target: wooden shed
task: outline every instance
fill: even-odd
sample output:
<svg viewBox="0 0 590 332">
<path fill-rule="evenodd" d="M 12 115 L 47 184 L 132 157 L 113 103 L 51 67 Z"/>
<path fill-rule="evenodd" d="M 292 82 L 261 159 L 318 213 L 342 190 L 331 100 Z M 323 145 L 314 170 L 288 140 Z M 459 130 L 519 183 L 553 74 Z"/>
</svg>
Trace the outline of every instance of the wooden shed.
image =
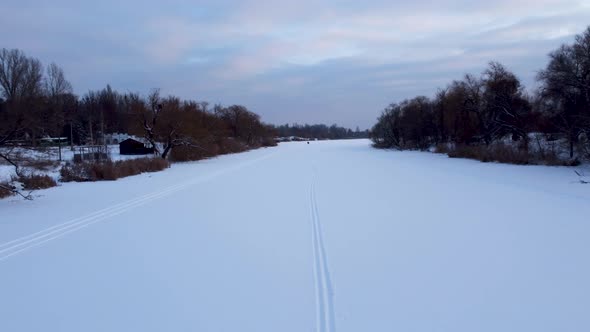
<svg viewBox="0 0 590 332">
<path fill-rule="evenodd" d="M 146 147 L 142 142 L 129 138 L 119 143 L 120 153 L 122 155 L 145 155 L 154 153 L 154 149 Z"/>
</svg>

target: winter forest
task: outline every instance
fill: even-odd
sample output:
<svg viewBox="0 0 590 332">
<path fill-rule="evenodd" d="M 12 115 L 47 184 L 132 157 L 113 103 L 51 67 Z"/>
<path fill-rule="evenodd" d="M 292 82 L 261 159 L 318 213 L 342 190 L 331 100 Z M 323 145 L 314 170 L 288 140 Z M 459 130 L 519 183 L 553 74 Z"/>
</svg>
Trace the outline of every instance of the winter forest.
<svg viewBox="0 0 590 332">
<path fill-rule="evenodd" d="M 521 164 L 536 163 L 555 165 L 576 165 L 590 156 L 590 27 L 575 38 L 574 44 L 564 45 L 550 53 L 547 67 L 539 71 L 537 77 L 539 88 L 530 92 L 509 69 L 497 62 L 491 62 L 482 74 L 467 74 L 463 79 L 454 81 L 442 89 L 432 98 L 420 96 L 392 104 L 385 109 L 370 133 L 376 147 L 385 148 L 412 149 L 431 149 L 455 157 L 464 157 L 488 161 L 496 161 Z"/>
</svg>

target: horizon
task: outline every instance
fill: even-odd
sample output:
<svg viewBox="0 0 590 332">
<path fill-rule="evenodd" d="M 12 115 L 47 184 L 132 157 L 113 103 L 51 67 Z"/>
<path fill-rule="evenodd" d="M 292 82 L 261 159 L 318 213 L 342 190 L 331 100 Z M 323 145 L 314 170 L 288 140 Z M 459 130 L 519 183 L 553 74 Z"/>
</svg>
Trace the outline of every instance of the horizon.
<svg viewBox="0 0 590 332">
<path fill-rule="evenodd" d="M 586 1 L 539 1 L 533 9 L 527 1 L 502 1 L 491 4 L 454 1 L 432 4 L 422 0 L 410 4 L 381 1 L 359 4 L 347 1 L 315 4 L 311 0 L 289 5 L 257 0 L 243 1 L 200 2 L 196 5 L 179 0 L 168 6 L 158 6 L 156 2 L 107 2 L 87 4 L 63 1 L 28 1 L 1 4 L 0 9 L 9 15 L 0 22 L 1 30 L 13 32 L 4 36 L 3 47 L 21 49 L 29 56 L 39 58 L 46 66 L 53 61 L 63 68 L 78 95 L 110 85 L 116 90 L 147 94 L 151 89 L 160 88 L 163 94 L 227 105 L 240 104 L 261 115 L 265 122 L 275 124 L 336 124 L 349 128 L 370 129 L 380 112 L 389 104 L 419 95 L 432 97 L 436 90 L 467 73 L 480 74 L 491 60 L 500 62 L 517 75 L 529 91 L 535 90 L 535 76 L 548 62 L 548 53 L 583 31 L 590 15 L 590 4 Z"/>
</svg>

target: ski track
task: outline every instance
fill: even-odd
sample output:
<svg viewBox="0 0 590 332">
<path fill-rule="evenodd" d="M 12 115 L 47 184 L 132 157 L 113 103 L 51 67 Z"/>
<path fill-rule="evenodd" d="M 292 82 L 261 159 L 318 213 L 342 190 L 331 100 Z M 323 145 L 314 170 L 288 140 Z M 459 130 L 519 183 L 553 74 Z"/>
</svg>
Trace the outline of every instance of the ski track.
<svg viewBox="0 0 590 332">
<path fill-rule="evenodd" d="M 333 289 L 323 239 L 315 188 L 316 176 L 315 170 L 312 176 L 310 190 L 310 210 L 312 226 L 312 236 L 314 277 L 316 293 L 316 328 L 317 332 L 335 332 L 335 315 L 333 297 Z"/>
<path fill-rule="evenodd" d="M 277 152 L 270 154 L 232 166 L 205 176 L 198 176 L 187 182 L 175 185 L 119 203 L 77 218 L 55 225 L 34 233 L 0 244 L 0 262 L 18 254 L 29 250 L 99 222 L 105 221 L 114 216 L 116 216 L 159 199 L 167 197 L 190 187 L 210 180 L 222 175 L 236 171 L 269 158 Z"/>
</svg>

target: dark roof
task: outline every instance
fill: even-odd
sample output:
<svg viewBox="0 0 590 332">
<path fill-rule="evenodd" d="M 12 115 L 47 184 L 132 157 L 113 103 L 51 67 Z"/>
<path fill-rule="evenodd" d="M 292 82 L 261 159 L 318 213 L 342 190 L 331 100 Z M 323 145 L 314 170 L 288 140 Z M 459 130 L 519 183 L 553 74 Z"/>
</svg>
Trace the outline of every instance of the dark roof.
<svg viewBox="0 0 590 332">
<path fill-rule="evenodd" d="M 130 138 L 119 143 L 120 154 L 127 155 L 136 155 L 149 154 L 154 152 L 154 149 L 145 147 L 144 143 Z"/>
<path fill-rule="evenodd" d="M 124 140 L 119 143 L 121 145 L 131 145 L 144 146 L 144 143 L 141 142 L 131 138 L 127 138 L 129 139 Z"/>
</svg>

